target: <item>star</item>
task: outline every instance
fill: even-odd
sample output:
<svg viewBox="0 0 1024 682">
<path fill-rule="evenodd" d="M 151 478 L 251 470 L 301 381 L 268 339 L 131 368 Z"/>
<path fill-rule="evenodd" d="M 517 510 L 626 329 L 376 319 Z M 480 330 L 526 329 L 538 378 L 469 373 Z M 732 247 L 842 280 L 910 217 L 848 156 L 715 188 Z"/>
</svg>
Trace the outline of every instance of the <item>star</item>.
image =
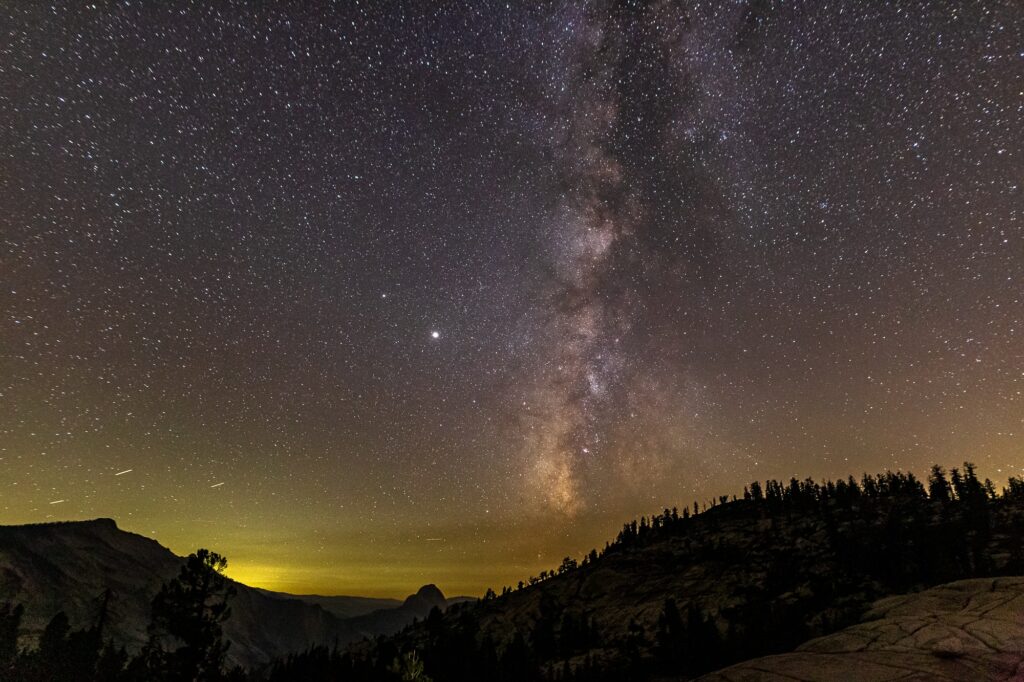
<svg viewBox="0 0 1024 682">
<path fill-rule="evenodd" d="M 393 523 L 387 538 L 441 537 L 427 522 L 443 523 L 452 558 L 478 548 L 459 524 L 491 512 L 480 539 L 510 548 L 451 568 L 468 594 L 551 566 L 522 567 L 521 557 L 563 551 L 562 532 L 577 546 L 604 543 L 607 519 L 649 513 L 650 500 L 673 505 L 740 489 L 754 478 L 857 475 L 886 465 L 925 473 L 934 461 L 952 467 L 963 453 L 1019 476 L 1024 259 L 1021 195 L 1024 141 L 1019 119 L 1022 15 L 1017 3 L 669 3 L 517 3 L 465 0 L 453 3 L 337 3 L 330 13 L 298 12 L 279 2 L 255 13 L 240 2 L 181 12 L 165 3 L 99 3 L 86 13 L 67 3 L 0 3 L 6 40 L 0 72 L 3 167 L 0 195 L 18 198 L 0 213 L 3 282 L 0 294 L 0 451 L 5 519 L 42 520 L 47 511 L 151 520 L 158 535 L 206 534 L 208 496 L 224 501 L 218 521 L 246 530 L 215 548 L 229 557 L 297 528 L 342 538 Z M 406 590 L 422 577 L 412 568 L 379 589 L 380 565 L 353 562 L 339 542 L 339 553 L 316 561 L 308 590 Z M 274 573 L 312 575 L 300 559 L 323 543 L 298 537 Z M 389 568 L 422 559 L 388 539 Z M 957 5 L 953 18 L 930 6 Z"/>
</svg>

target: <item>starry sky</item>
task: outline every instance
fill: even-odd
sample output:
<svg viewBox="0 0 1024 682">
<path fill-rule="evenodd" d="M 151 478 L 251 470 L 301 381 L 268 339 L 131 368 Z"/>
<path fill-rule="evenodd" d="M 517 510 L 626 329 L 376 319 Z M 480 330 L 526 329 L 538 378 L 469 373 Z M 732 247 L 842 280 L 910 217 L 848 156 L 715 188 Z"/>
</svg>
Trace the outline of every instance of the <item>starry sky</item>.
<svg viewBox="0 0 1024 682">
<path fill-rule="evenodd" d="M 108 517 L 183 554 L 205 545 L 229 557 L 229 574 L 253 584 L 287 591 L 402 596 L 431 581 L 451 595 L 500 588 L 604 543 L 628 518 L 737 491 L 755 477 L 829 477 L 974 460 L 995 481 L 1024 471 L 1024 8 L 1017 0 L 871 2 L 695 1 L 398 3 L 5 2 L 0 13 L 0 523 Z"/>
</svg>

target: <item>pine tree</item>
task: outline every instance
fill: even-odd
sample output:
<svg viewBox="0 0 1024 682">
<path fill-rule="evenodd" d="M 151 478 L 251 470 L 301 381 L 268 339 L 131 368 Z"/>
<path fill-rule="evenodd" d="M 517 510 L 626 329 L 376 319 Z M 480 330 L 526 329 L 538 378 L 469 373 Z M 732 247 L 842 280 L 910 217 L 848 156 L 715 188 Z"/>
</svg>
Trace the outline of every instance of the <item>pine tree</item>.
<svg viewBox="0 0 1024 682">
<path fill-rule="evenodd" d="M 963 479 L 958 468 L 955 467 L 950 470 L 950 478 L 952 489 L 957 500 L 962 500 L 965 495 L 965 488 Z"/>
<path fill-rule="evenodd" d="M 944 504 L 950 503 L 950 485 L 946 478 L 945 470 L 940 465 L 936 464 L 932 466 L 929 478 L 929 496 L 931 500 Z"/>
<path fill-rule="evenodd" d="M 419 658 L 416 651 L 412 650 L 396 658 L 389 668 L 389 672 L 395 674 L 403 682 L 431 682 L 431 678 L 424 673 L 424 664 Z"/>
<path fill-rule="evenodd" d="M 221 679 L 224 659 L 229 644 L 222 640 L 222 623 L 230 617 L 228 601 L 236 592 L 223 573 L 227 566 L 227 559 L 204 548 L 188 557 L 177 578 L 164 584 L 152 603 L 152 618 L 149 629 L 150 639 L 142 654 L 151 673 L 159 679 L 211 681 Z"/>
</svg>

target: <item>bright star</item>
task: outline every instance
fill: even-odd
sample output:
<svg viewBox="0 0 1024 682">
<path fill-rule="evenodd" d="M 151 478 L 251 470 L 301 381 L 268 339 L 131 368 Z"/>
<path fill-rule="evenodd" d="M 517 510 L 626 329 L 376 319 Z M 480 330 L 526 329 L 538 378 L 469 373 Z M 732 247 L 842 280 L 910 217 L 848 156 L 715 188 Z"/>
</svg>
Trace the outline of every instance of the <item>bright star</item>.
<svg viewBox="0 0 1024 682">
<path fill-rule="evenodd" d="M 432 331 L 430 335 L 432 339 L 439 339 L 440 335 L 439 331 Z"/>
</svg>

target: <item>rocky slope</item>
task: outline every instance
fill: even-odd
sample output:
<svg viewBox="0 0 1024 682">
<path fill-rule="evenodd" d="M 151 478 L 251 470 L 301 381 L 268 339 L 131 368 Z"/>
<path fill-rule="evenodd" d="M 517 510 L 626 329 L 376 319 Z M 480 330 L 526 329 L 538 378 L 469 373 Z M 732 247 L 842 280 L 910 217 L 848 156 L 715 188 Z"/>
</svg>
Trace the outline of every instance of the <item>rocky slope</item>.
<svg viewBox="0 0 1024 682">
<path fill-rule="evenodd" d="M 914 594 L 888 598 L 878 601 L 859 624 L 803 644 L 792 653 L 757 658 L 699 678 L 703 682 L 795 682 L 864 682 L 966 680 L 1024 680 L 1024 576 L 959 581 Z"/>
<path fill-rule="evenodd" d="M 1000 497 L 970 471 L 952 486 L 925 485 L 909 475 L 891 474 L 822 485 L 810 481 L 770 482 L 740 500 L 723 500 L 696 516 L 667 512 L 629 524 L 614 543 L 578 564 L 570 559 L 557 569 L 478 604 L 462 606 L 401 633 L 376 650 L 363 648 L 353 670 L 358 674 L 378 674 L 373 658 L 414 649 L 435 681 L 480 679 L 499 672 L 508 680 L 687 680 L 741 661 L 792 650 L 804 642 L 857 623 L 876 600 L 966 578 L 1024 574 L 1024 488 L 1020 484 Z"/>
<path fill-rule="evenodd" d="M 74 627 L 84 627 L 94 621 L 104 592 L 110 590 L 106 635 L 134 650 L 145 641 L 151 600 L 163 582 L 177 575 L 183 560 L 152 539 L 120 530 L 112 519 L 0 527 L 0 601 L 24 604 L 23 635 L 28 641 L 38 636 L 54 614 L 63 609 Z M 376 600 L 353 604 L 327 598 L 328 606 L 347 606 L 358 615 L 345 619 L 321 605 L 280 593 L 269 593 L 235 582 L 237 593 L 231 602 L 232 616 L 225 625 L 225 635 L 230 640 L 229 661 L 255 669 L 275 658 L 319 644 L 345 643 L 368 637 L 395 632 L 416 618 L 423 619 L 435 606 L 444 609 L 448 600 L 431 584 L 399 605 L 367 610 Z"/>
</svg>

